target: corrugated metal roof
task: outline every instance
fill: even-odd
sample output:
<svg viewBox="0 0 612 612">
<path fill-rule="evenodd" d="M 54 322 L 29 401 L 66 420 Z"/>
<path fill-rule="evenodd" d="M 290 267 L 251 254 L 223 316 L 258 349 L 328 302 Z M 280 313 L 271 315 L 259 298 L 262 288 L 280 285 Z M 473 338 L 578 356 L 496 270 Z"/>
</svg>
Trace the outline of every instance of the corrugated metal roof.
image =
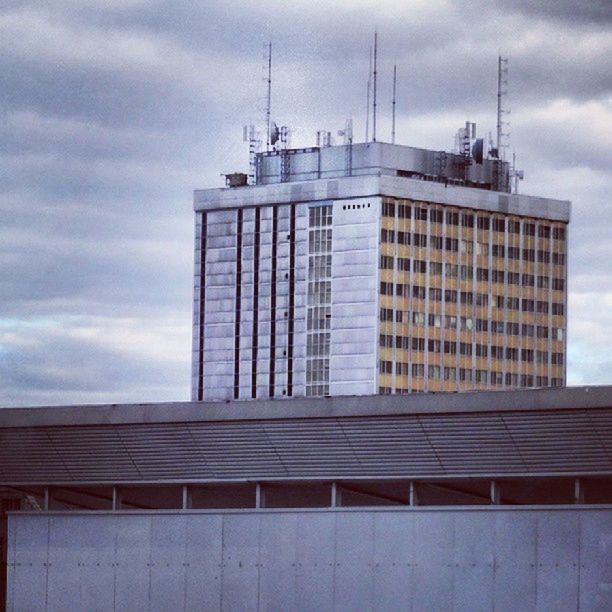
<svg viewBox="0 0 612 612">
<path fill-rule="evenodd" d="M 612 474 L 612 407 L 555 410 L 548 408 L 508 411 L 465 412 L 300 418 L 276 418 L 227 421 L 195 421 L 0 428 L 0 484 L 138 482 L 261 480 L 271 479 L 406 478 L 564 474 Z"/>
</svg>

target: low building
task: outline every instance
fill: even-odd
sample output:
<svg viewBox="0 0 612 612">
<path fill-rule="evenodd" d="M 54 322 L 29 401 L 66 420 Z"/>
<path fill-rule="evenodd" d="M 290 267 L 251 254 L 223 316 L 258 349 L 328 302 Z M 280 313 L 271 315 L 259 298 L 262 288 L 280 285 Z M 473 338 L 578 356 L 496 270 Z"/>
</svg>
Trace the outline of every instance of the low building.
<svg viewBox="0 0 612 612">
<path fill-rule="evenodd" d="M 7 554 L 7 610 L 353 610 L 608 610 L 612 608 L 612 386 L 554 389 L 276 400 L 0 409 L 0 506 L 7 515 L 0 532 Z"/>
</svg>

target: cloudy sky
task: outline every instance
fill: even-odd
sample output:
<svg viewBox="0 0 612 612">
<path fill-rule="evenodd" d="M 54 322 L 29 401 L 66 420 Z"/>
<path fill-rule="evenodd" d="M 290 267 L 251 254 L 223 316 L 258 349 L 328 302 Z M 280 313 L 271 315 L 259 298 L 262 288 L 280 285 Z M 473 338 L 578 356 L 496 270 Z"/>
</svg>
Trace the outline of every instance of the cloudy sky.
<svg viewBox="0 0 612 612">
<path fill-rule="evenodd" d="M 612 118 L 612 5 L 606 0 L 474 0 L 467 2 L 436 0 L 257 1 L 235 0 L 4 0 L 0 5 L 0 406 L 176 400 L 189 398 L 193 219 L 192 189 L 222 185 L 220 173 L 247 168 L 248 154 L 242 139 L 242 125 L 263 121 L 264 44 L 271 39 L 274 47 L 273 117 L 292 128 L 294 145 L 312 145 L 317 128 L 336 132 L 352 116 L 357 140 L 364 138 L 368 49 L 376 26 L 380 44 L 379 140 L 390 139 L 390 91 L 393 60 L 399 65 L 397 142 L 434 149 L 452 148 L 454 132 L 467 120 L 477 122 L 481 136 L 495 130 L 497 53 L 509 57 L 510 143 L 526 176 L 521 192 L 572 200 L 568 384 L 612 384 Z"/>
</svg>

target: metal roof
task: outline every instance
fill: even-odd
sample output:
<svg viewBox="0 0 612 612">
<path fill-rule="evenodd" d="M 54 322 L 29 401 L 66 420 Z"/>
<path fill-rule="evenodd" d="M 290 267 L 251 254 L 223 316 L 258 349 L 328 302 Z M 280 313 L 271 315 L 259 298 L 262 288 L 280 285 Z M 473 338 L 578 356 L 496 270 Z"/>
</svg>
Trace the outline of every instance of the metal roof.
<svg viewBox="0 0 612 612">
<path fill-rule="evenodd" d="M 381 396 L 302 400 L 64 407 L 0 410 L 0 484 L 187 482 L 282 479 L 391 478 L 445 478 L 475 476 L 612 474 L 612 387 L 400 396 Z"/>
</svg>

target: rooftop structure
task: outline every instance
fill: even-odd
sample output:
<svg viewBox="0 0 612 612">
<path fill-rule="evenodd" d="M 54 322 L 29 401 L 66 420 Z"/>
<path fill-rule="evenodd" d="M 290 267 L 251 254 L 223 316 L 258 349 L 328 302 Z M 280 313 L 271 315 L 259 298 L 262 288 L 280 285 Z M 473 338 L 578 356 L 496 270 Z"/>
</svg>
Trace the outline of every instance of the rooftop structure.
<svg viewBox="0 0 612 612">
<path fill-rule="evenodd" d="M 480 389 L 560 386 L 565 384 L 567 255 L 567 224 L 571 215 L 569 202 L 509 193 L 509 165 L 496 157 L 485 157 L 470 135 L 461 155 L 376 142 L 298 149 L 283 149 L 255 154 L 251 184 L 246 175 L 230 175 L 231 187 L 195 191 L 196 230 L 192 397 L 197 400 L 242 399 Z"/>
</svg>

